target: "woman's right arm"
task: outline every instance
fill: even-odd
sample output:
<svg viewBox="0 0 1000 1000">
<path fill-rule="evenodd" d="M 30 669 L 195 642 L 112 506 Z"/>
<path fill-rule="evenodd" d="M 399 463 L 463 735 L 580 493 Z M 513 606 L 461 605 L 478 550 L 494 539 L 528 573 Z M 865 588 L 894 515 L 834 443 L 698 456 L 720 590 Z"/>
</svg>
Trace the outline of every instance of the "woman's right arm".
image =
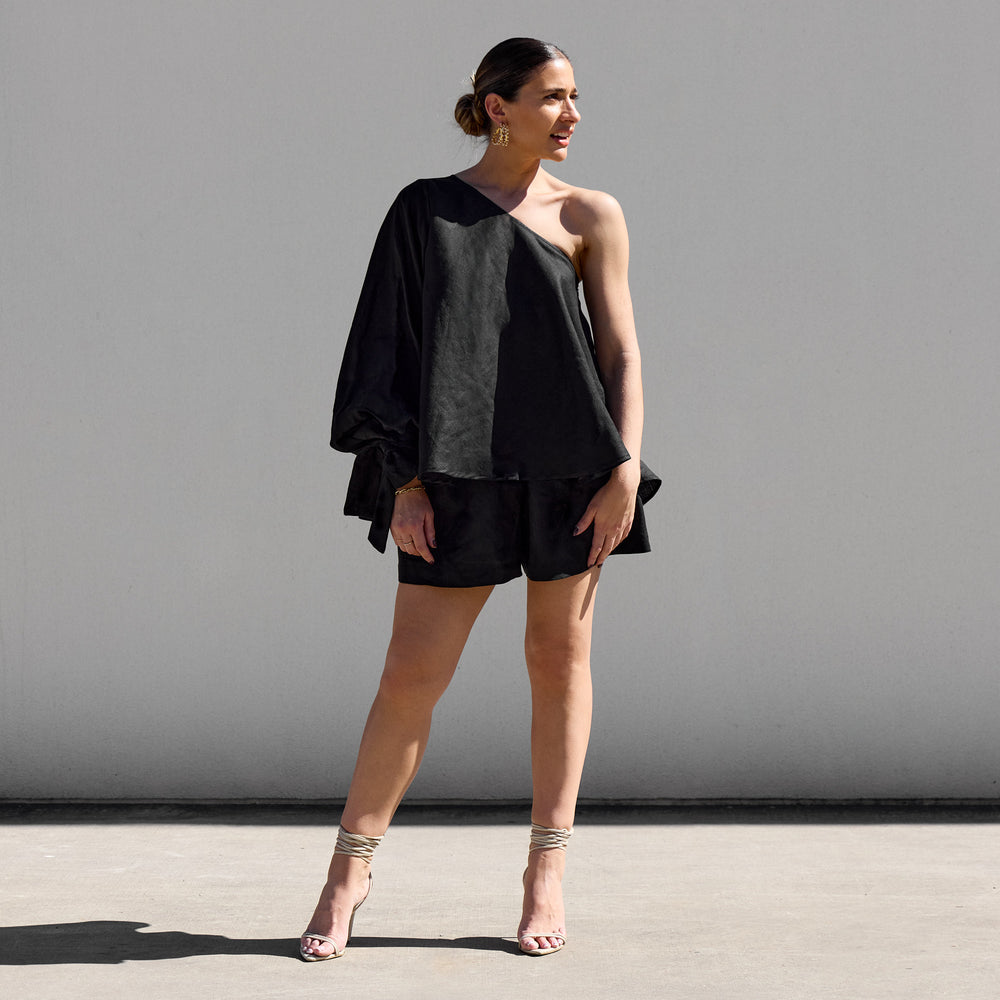
<svg viewBox="0 0 1000 1000">
<path fill-rule="evenodd" d="M 433 564 L 435 560 L 431 551 L 436 545 L 433 509 L 426 492 L 421 486 L 419 479 L 415 478 L 405 485 L 396 493 L 390 531 L 395 542 L 402 551 L 410 555 L 419 555 L 425 562 Z"/>
<path fill-rule="evenodd" d="M 356 454 L 344 512 L 370 520 L 369 540 L 376 549 L 384 552 L 394 511 L 394 492 L 418 473 L 418 430 L 421 362 L 420 358 L 424 243 L 427 226 L 426 196 L 418 182 L 400 192 L 380 226 L 344 351 L 333 409 L 331 445 L 338 450 Z"/>
</svg>

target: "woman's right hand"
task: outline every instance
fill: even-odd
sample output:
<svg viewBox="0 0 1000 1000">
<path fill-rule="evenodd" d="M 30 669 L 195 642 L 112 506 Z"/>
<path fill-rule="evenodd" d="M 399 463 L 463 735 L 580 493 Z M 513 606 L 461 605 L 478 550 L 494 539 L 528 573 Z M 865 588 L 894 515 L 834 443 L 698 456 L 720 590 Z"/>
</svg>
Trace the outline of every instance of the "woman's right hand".
<svg viewBox="0 0 1000 1000">
<path fill-rule="evenodd" d="M 410 555 L 418 555 L 428 563 L 433 564 L 434 560 L 431 549 L 436 547 L 433 510 L 426 492 L 421 488 L 418 480 L 414 480 L 402 487 L 405 492 L 398 493 L 395 497 L 393 513 L 390 525 L 390 532 L 398 548 L 403 552 Z"/>
</svg>

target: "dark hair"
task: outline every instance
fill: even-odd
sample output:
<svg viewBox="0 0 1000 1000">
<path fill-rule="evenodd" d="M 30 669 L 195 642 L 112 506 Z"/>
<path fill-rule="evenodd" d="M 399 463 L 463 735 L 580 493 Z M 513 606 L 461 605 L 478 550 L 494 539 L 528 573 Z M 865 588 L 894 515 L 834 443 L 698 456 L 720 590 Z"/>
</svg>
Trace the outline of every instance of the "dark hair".
<svg viewBox="0 0 1000 1000">
<path fill-rule="evenodd" d="M 464 132 L 472 136 L 490 135 L 491 124 L 483 103 L 488 94 L 495 93 L 505 100 L 514 100 L 521 88 L 541 66 L 554 59 L 567 58 L 564 52 L 555 45 L 531 38 L 510 38 L 496 45 L 486 54 L 472 79 L 473 91 L 460 97 L 455 108 L 455 119 Z"/>
</svg>

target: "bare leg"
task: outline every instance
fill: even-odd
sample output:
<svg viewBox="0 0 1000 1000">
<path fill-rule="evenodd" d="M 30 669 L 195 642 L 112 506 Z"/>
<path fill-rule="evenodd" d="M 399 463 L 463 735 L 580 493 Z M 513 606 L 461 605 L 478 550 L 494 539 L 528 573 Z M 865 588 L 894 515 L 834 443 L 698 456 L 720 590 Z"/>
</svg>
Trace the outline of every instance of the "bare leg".
<svg viewBox="0 0 1000 1000">
<path fill-rule="evenodd" d="M 546 827 L 572 829 L 577 798 L 590 732 L 592 705 L 590 655 L 594 600 L 600 569 L 596 568 L 566 580 L 528 584 L 528 605 L 525 650 L 532 695 L 531 753 L 533 782 L 532 821 Z M 518 936 L 524 950 L 555 948 L 560 942 L 548 934 L 566 932 L 561 887 L 566 855 L 564 850 L 550 849 L 531 852 L 524 876 L 524 902 Z"/>
<path fill-rule="evenodd" d="M 392 635 L 380 685 L 367 720 L 341 824 L 348 832 L 370 836 L 382 836 L 418 769 L 427 744 L 434 707 L 452 679 L 468 635 L 492 588 L 440 588 L 400 584 L 397 593 Z M 335 853 L 331 861 L 327 880 L 307 929 L 335 939 L 341 947 L 345 942 L 352 909 L 367 894 L 370 865 L 361 859 Z M 334 946 L 305 936 L 302 942 L 318 956 L 329 954 Z"/>
</svg>

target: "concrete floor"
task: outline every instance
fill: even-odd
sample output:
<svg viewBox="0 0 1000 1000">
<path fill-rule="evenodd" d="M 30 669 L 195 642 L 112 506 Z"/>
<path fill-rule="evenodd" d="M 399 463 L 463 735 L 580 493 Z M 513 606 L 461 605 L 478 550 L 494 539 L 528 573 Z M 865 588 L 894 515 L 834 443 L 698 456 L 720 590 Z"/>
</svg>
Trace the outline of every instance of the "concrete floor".
<svg viewBox="0 0 1000 1000">
<path fill-rule="evenodd" d="M 565 887 L 570 940 L 565 952 L 545 959 L 523 958 L 514 946 L 527 833 L 527 808 L 404 807 L 377 855 L 373 896 L 357 917 L 353 942 L 341 960 L 307 966 L 295 958 L 296 938 L 311 913 L 332 847 L 337 810 L 312 807 L 50 807 L 0 806 L 0 997 L 18 1000 L 237 998 L 514 998 L 796 998 L 995 1000 L 1000 993 L 1000 857 L 996 838 L 1000 809 L 752 808 L 583 808 L 578 820 Z"/>
</svg>

